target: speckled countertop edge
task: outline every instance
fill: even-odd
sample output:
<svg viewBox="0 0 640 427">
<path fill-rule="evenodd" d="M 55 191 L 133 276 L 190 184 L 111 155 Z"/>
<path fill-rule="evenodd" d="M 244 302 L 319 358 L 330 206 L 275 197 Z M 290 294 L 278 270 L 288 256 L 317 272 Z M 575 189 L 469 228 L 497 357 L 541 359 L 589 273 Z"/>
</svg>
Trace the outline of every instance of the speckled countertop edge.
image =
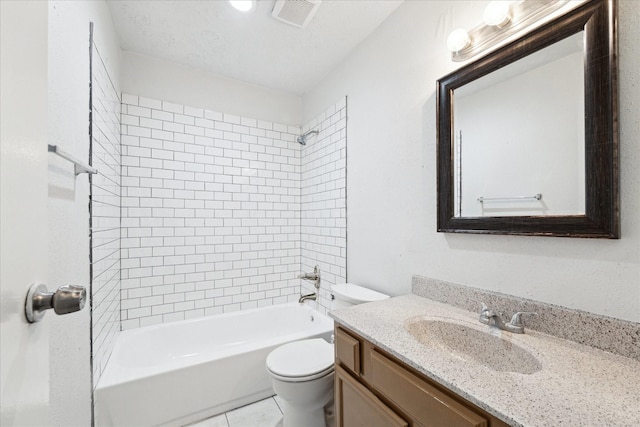
<svg viewBox="0 0 640 427">
<path fill-rule="evenodd" d="M 509 372 L 498 372 L 474 362 L 449 353 L 442 349 L 426 347 L 408 333 L 404 325 L 407 320 L 421 316 L 449 319 L 479 330 L 488 331 L 489 327 L 478 322 L 475 313 L 415 295 L 404 296 L 333 311 L 329 314 L 339 323 L 354 331 L 415 369 L 490 413 L 513 426 L 531 427 L 540 426 L 640 426 L 640 363 L 636 360 L 535 331 L 520 335 L 494 330 L 491 333 L 527 350 L 541 362 L 543 368 L 538 372 L 528 375 Z"/>
</svg>

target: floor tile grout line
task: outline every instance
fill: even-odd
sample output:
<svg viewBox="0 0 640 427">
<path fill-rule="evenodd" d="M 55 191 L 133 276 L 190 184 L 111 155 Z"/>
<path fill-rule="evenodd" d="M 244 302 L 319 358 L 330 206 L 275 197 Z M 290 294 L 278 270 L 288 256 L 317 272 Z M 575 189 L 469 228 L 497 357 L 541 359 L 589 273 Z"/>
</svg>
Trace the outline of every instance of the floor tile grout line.
<svg viewBox="0 0 640 427">
<path fill-rule="evenodd" d="M 278 410 L 280 416 L 284 415 L 283 414 L 283 410 L 280 405 L 279 405 L 275 395 L 274 395 L 267 398 L 254 402 L 248 404 L 228 411 L 184 426 L 185 427 L 210 427 L 209 421 L 215 419 L 224 418 L 225 426 L 228 427 L 242 427 L 235 424 L 233 424 L 229 416 L 230 413 L 238 410 L 243 408 L 247 408 L 270 400 L 275 406 Z M 279 422 L 282 420 L 281 417 Z"/>
<path fill-rule="evenodd" d="M 282 408 L 279 404 L 276 398 L 275 397 L 275 396 L 270 397 L 273 399 L 275 403 L 279 410 L 280 410 L 281 414 L 284 414 L 284 412 Z"/>
</svg>

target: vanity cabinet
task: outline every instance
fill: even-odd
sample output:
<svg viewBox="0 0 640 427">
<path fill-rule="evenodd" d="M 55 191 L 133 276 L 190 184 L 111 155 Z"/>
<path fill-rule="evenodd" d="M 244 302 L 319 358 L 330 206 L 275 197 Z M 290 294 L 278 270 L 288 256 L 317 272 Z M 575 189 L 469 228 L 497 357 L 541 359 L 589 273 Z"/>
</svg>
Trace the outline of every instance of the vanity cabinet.
<svg viewBox="0 0 640 427">
<path fill-rule="evenodd" d="M 352 331 L 340 326 L 335 328 L 336 374 L 335 400 L 337 427 L 375 426 L 394 427 L 398 426 L 417 427 L 507 427 L 505 423 L 439 384 L 421 374 Z"/>
<path fill-rule="evenodd" d="M 402 418 L 364 386 L 343 369 L 339 366 L 336 366 L 335 376 L 336 388 L 336 411 L 338 415 L 338 426 L 389 427 L 408 427 L 409 423 Z"/>
</svg>

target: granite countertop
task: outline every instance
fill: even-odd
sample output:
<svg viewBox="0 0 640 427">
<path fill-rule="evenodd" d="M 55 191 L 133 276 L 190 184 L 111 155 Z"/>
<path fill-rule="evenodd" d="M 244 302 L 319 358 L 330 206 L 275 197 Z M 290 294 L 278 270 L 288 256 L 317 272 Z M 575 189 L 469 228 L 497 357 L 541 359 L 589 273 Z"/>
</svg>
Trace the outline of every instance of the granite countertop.
<svg viewBox="0 0 640 427">
<path fill-rule="evenodd" d="M 430 378 L 442 384 L 461 396 L 511 425 L 527 427 L 542 426 L 640 426 L 640 361 L 587 346 L 532 330 L 525 330 L 525 334 L 512 334 L 478 322 L 478 314 L 416 295 L 411 294 L 381 301 L 335 310 L 329 313 L 337 322 L 352 330 Z M 531 374 L 521 374 L 513 372 L 499 372 L 480 364 L 469 358 L 448 352 L 444 347 L 425 347 L 405 329 L 405 323 L 419 316 L 446 319 L 479 330 L 488 331 L 523 348 L 536 357 L 542 366 L 540 370 Z"/>
</svg>

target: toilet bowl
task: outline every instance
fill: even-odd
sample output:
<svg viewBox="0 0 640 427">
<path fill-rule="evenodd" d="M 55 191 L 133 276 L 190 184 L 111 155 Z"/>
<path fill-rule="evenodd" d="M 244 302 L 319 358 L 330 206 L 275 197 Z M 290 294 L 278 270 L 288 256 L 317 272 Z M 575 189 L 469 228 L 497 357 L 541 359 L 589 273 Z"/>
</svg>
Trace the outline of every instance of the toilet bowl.
<svg viewBox="0 0 640 427">
<path fill-rule="evenodd" d="M 272 385 L 276 393 L 285 404 L 283 422 L 283 427 L 325 427 L 324 407 L 331 400 L 333 388 L 334 372 L 334 346 L 321 338 L 316 338 L 288 343 L 277 348 L 269 354 L 266 361 L 267 369 L 272 379 Z"/>
<path fill-rule="evenodd" d="M 273 350 L 266 359 L 266 367 L 272 379 L 272 385 L 275 392 L 284 402 L 282 427 L 326 427 L 325 406 L 333 399 L 334 373 L 334 345 L 320 338 L 315 338 L 287 343 Z M 331 286 L 333 298 L 332 309 L 388 298 L 390 296 L 353 284 L 340 284 Z"/>
</svg>

